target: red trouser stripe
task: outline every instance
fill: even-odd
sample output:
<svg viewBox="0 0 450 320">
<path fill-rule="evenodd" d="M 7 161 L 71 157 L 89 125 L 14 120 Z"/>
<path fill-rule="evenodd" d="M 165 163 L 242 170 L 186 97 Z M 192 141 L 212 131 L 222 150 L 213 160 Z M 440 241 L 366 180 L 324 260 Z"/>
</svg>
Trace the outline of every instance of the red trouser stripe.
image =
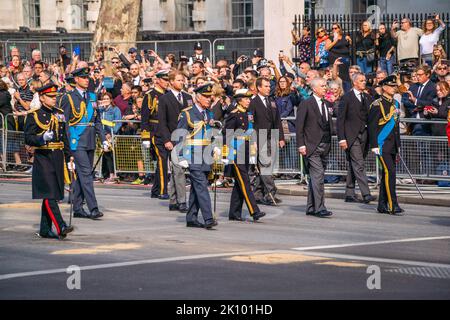
<svg viewBox="0 0 450 320">
<path fill-rule="evenodd" d="M 56 228 L 58 235 L 60 235 L 60 228 L 54 215 L 49 205 L 48 200 L 49 199 L 45 199 L 44 202 L 48 213 Z"/>
</svg>

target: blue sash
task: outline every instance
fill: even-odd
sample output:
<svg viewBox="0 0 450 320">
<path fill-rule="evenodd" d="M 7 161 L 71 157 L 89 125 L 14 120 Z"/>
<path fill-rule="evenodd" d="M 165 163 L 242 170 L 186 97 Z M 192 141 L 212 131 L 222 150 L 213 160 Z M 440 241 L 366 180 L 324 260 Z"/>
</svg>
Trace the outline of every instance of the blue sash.
<svg viewBox="0 0 450 320">
<path fill-rule="evenodd" d="M 229 148 L 228 159 L 230 164 L 237 161 L 238 160 L 238 156 L 237 152 L 240 150 L 242 145 L 245 144 L 245 140 L 241 139 L 238 139 L 235 137 Z M 249 118 L 248 124 L 248 128 L 244 133 L 244 134 L 239 136 L 245 137 L 243 136 L 251 137 L 253 133 L 253 116 L 251 112 L 247 112 L 248 120 Z"/>
<path fill-rule="evenodd" d="M 387 123 L 384 126 L 380 132 L 377 138 L 378 145 L 380 153 L 381 155 L 382 153 L 382 148 L 386 139 L 392 131 L 394 129 L 396 122 L 396 114 L 394 113 Z M 394 100 L 394 105 L 397 110 L 399 109 L 398 101 Z M 384 106 L 379 106 L 382 107 Z"/>
<path fill-rule="evenodd" d="M 93 93 L 89 93 L 89 100 L 86 106 L 86 113 L 78 124 L 74 126 L 69 126 L 69 132 L 70 138 L 69 145 L 70 143 L 70 148 L 73 152 L 77 150 L 78 143 L 80 138 L 87 126 L 82 125 L 90 122 L 94 113 L 94 108 L 92 104 L 92 103 L 96 101 L 96 95 Z"/>
</svg>

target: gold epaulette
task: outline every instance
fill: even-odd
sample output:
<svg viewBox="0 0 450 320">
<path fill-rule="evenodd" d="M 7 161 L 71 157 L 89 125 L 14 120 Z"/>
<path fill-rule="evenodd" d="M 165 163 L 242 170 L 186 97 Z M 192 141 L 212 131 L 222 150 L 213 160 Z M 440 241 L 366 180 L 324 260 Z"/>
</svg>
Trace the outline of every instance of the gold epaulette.
<svg viewBox="0 0 450 320">
<path fill-rule="evenodd" d="M 182 109 L 182 112 L 185 112 L 191 109 L 192 109 L 192 107 L 188 107 L 184 109 Z"/>
<path fill-rule="evenodd" d="M 141 138 L 144 139 L 150 139 L 150 132 L 146 130 L 143 130 L 141 133 Z"/>
</svg>

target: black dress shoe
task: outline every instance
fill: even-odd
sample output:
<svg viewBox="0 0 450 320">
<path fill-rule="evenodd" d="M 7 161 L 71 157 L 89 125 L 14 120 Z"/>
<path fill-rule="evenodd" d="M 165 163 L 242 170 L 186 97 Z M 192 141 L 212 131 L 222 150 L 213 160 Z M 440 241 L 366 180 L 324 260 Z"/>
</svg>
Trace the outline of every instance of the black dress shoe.
<svg viewBox="0 0 450 320">
<path fill-rule="evenodd" d="M 178 211 L 179 209 L 179 205 L 177 204 L 169 204 L 169 211 Z"/>
<path fill-rule="evenodd" d="M 90 214 L 83 209 L 80 210 L 82 211 L 78 211 L 74 212 L 73 217 L 76 218 L 90 218 Z"/>
<path fill-rule="evenodd" d="M 323 218 L 328 217 L 332 215 L 332 212 L 327 210 L 323 210 L 316 213 L 317 218 L 318 217 Z"/>
<path fill-rule="evenodd" d="M 159 198 L 159 195 L 153 194 L 151 194 L 151 198 Z"/>
<path fill-rule="evenodd" d="M 385 214 L 389 214 L 389 212 L 386 207 L 378 207 L 377 210 L 378 213 Z"/>
<path fill-rule="evenodd" d="M 74 231 L 74 227 L 72 226 L 63 226 L 61 229 L 60 235 L 65 236 L 69 233 Z"/>
<path fill-rule="evenodd" d="M 160 195 L 157 197 L 161 200 L 169 200 L 170 198 L 168 194 L 162 194 L 164 195 Z"/>
<path fill-rule="evenodd" d="M 394 209 L 393 213 L 391 214 L 398 216 L 404 216 L 404 210 L 398 206 L 397 205 Z"/>
<path fill-rule="evenodd" d="M 187 213 L 188 211 L 188 209 L 186 203 L 181 203 L 180 205 L 179 203 L 179 207 L 178 211 L 182 213 Z"/>
<path fill-rule="evenodd" d="M 282 203 L 282 200 L 276 197 L 274 197 L 274 199 L 276 203 L 277 204 Z"/>
<path fill-rule="evenodd" d="M 311 212 L 306 212 L 306 215 L 309 216 L 314 216 L 317 214 L 313 211 L 309 211 Z"/>
<path fill-rule="evenodd" d="M 52 231 L 49 231 L 45 234 L 41 234 L 40 232 L 36 233 L 37 236 L 41 238 L 50 239 L 59 239 L 61 240 L 65 238 L 67 236 L 63 235 L 59 236 Z"/>
<path fill-rule="evenodd" d="M 257 212 L 255 213 L 254 213 L 252 217 L 254 221 L 258 221 L 258 220 L 266 215 L 266 213 L 262 212 Z"/>
<path fill-rule="evenodd" d="M 363 196 L 363 202 L 367 204 L 371 202 L 376 200 L 376 197 L 372 195 L 367 195 Z"/>
<path fill-rule="evenodd" d="M 200 228 L 204 228 L 205 226 L 205 225 L 197 221 L 193 221 L 191 222 L 187 222 L 187 226 L 186 224 L 187 227 Z"/>
<path fill-rule="evenodd" d="M 206 222 L 204 226 L 206 229 L 210 229 L 218 225 L 218 222 L 215 220 L 213 220 L 207 223 Z"/>
<path fill-rule="evenodd" d="M 232 221 L 245 221 L 245 219 L 241 218 L 243 217 L 229 216 L 229 220 Z"/>
<path fill-rule="evenodd" d="M 90 217 L 90 218 L 94 220 L 99 218 L 103 217 L 103 213 L 98 210 L 99 209 L 95 209 L 91 212 Z"/>
<path fill-rule="evenodd" d="M 352 196 L 346 196 L 345 198 L 345 202 L 352 203 L 358 203 L 359 201 L 356 197 Z"/>
</svg>

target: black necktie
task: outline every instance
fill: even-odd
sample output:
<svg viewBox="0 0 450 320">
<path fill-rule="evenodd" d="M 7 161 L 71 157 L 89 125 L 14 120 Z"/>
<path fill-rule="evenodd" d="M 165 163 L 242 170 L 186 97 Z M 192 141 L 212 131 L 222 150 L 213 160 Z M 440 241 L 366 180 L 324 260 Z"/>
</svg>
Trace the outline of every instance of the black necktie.
<svg viewBox="0 0 450 320">
<path fill-rule="evenodd" d="M 270 109 L 269 99 L 267 97 L 263 100 L 265 100 L 265 105 L 267 109 Z"/>
<path fill-rule="evenodd" d="M 202 112 L 202 113 L 204 121 L 207 121 L 207 114 L 205 110 L 203 111 Z"/>
<path fill-rule="evenodd" d="M 183 103 L 182 96 L 181 92 L 179 93 L 178 94 L 177 98 L 179 102 L 181 105 Z"/>
<path fill-rule="evenodd" d="M 325 104 L 325 100 L 323 99 L 321 99 L 321 105 L 322 119 L 325 124 L 327 122 L 326 111 Z"/>
</svg>

